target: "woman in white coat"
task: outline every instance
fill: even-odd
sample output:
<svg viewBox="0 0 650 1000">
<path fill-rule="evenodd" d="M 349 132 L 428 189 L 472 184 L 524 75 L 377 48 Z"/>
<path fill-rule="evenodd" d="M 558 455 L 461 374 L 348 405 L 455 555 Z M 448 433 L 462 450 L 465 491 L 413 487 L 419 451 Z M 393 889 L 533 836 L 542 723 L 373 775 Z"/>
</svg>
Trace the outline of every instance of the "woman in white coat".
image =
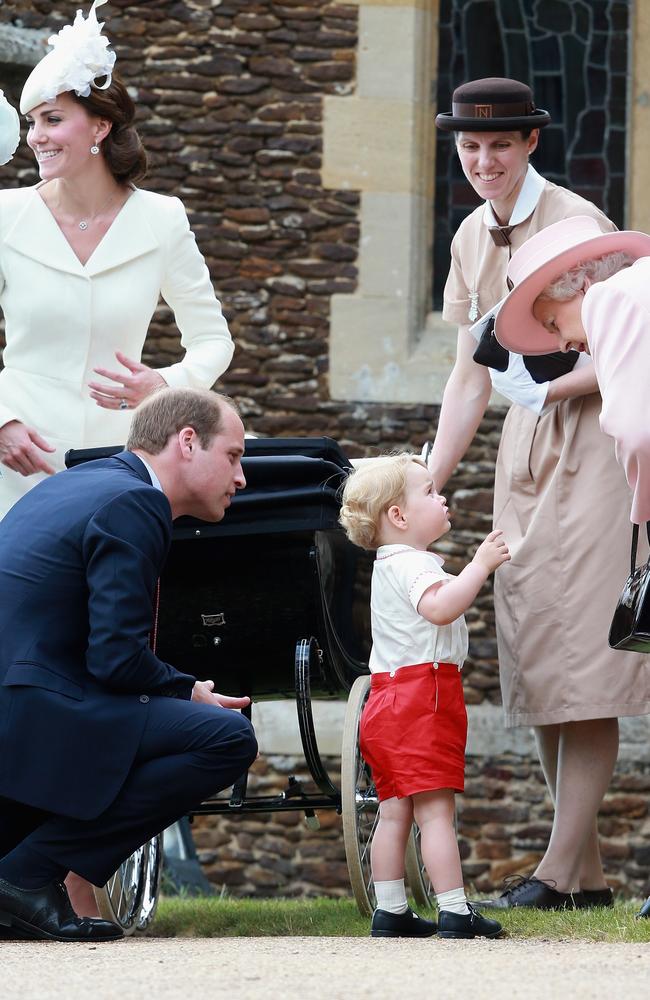
<svg viewBox="0 0 650 1000">
<path fill-rule="evenodd" d="M 153 391 L 165 386 L 210 387 L 229 365 L 234 345 L 181 201 L 139 189 L 133 185 L 145 172 L 147 158 L 132 123 L 136 109 L 124 85 L 111 75 L 115 59 L 97 21 L 94 8 L 106 0 L 97 0 L 86 20 L 79 12 L 75 22 L 50 39 L 51 49 L 25 83 L 20 108 L 28 123 L 27 141 L 36 158 L 41 180 L 34 188 L 0 191 L 0 301 L 6 324 L 5 368 L 0 374 L 0 517 L 43 476 L 63 468 L 65 451 L 70 448 L 121 444 L 126 440 L 132 408 Z M 181 362 L 155 371 L 140 362 L 142 349 L 160 294 L 174 312 L 185 354 Z"/>
</svg>

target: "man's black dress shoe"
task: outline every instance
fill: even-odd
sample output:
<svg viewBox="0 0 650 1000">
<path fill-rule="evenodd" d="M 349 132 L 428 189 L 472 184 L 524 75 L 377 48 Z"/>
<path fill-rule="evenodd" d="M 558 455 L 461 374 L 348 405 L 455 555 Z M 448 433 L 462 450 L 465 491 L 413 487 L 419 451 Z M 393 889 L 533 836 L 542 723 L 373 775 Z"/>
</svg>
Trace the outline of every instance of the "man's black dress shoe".
<svg viewBox="0 0 650 1000">
<path fill-rule="evenodd" d="M 116 940 L 123 937 L 123 931 L 115 924 L 106 920 L 82 917 L 78 917 L 72 908 L 65 886 L 59 882 L 51 883 L 42 888 L 34 890 L 21 889 L 0 878 L 0 926 L 21 938 L 92 942 Z"/>
<path fill-rule="evenodd" d="M 579 909 L 601 907 L 612 907 L 614 904 L 613 892 L 611 888 L 607 887 L 606 888 L 595 890 L 582 890 L 574 895 L 575 906 Z"/>
<path fill-rule="evenodd" d="M 436 933 L 436 923 L 420 917 L 409 908 L 403 914 L 396 914 L 380 909 L 374 911 L 371 927 L 371 936 L 376 937 L 430 937 Z"/>
<path fill-rule="evenodd" d="M 481 910 L 488 909 L 508 909 L 516 907 L 525 907 L 549 910 L 575 909 L 577 905 L 576 898 L 579 894 L 563 893 L 558 891 L 550 884 L 534 877 L 512 876 L 505 880 L 507 888 L 500 896 L 495 899 L 473 901 L 473 905 Z"/>
<path fill-rule="evenodd" d="M 478 937 L 493 938 L 500 936 L 503 930 L 501 925 L 496 921 L 483 916 L 468 902 L 469 914 L 463 915 L 443 910 L 438 913 L 438 937 L 445 938 L 459 938 L 466 939 Z"/>
<path fill-rule="evenodd" d="M 650 897 L 648 897 L 642 906 L 640 910 L 636 915 L 637 918 L 650 918 Z"/>
</svg>

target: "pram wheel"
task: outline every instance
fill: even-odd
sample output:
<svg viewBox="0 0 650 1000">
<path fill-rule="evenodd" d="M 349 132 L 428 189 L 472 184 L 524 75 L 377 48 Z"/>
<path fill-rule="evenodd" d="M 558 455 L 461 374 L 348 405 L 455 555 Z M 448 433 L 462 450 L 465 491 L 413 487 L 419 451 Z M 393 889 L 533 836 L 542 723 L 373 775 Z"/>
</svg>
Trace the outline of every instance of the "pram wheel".
<svg viewBox="0 0 650 1000">
<path fill-rule="evenodd" d="M 344 725 L 341 764 L 341 791 L 344 844 L 352 891 L 359 910 L 363 915 L 371 916 L 376 904 L 370 864 L 370 847 L 379 816 L 378 801 L 370 770 L 359 749 L 359 722 L 370 688 L 370 676 L 363 676 L 356 679 L 349 693 Z"/>
<path fill-rule="evenodd" d="M 379 803 L 369 767 L 364 759 L 359 746 L 359 725 L 362 712 L 370 690 L 370 676 L 356 678 L 349 695 L 344 725 L 341 764 L 341 790 L 344 842 L 349 875 L 354 897 L 361 914 L 371 916 L 376 905 L 370 859 L 371 846 L 379 815 Z M 417 905 L 425 908 L 431 906 L 434 894 L 421 857 L 419 828 L 414 823 L 407 845 L 405 863 L 407 882 Z"/>
<path fill-rule="evenodd" d="M 160 879 L 162 867 L 162 836 L 158 835 L 137 850 L 127 858 L 103 887 L 94 890 L 96 900 L 101 917 L 112 921 L 118 925 L 127 936 L 138 930 L 144 930 L 152 921 L 156 910 L 160 887 Z"/>
</svg>

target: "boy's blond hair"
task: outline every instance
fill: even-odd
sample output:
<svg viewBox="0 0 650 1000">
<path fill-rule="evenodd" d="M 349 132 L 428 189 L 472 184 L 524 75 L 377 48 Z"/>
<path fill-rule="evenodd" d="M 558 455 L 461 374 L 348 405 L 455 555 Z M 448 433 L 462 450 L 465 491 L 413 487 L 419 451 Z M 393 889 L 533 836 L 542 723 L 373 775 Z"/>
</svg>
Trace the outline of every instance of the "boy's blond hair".
<svg viewBox="0 0 650 1000">
<path fill-rule="evenodd" d="M 366 461 L 349 475 L 344 487 L 339 520 L 350 540 L 362 548 L 372 550 L 378 548 L 381 517 L 391 506 L 403 502 L 406 488 L 408 467 L 414 462 L 426 468 L 425 462 L 414 454 L 404 452 L 395 455 L 383 456 Z"/>
</svg>

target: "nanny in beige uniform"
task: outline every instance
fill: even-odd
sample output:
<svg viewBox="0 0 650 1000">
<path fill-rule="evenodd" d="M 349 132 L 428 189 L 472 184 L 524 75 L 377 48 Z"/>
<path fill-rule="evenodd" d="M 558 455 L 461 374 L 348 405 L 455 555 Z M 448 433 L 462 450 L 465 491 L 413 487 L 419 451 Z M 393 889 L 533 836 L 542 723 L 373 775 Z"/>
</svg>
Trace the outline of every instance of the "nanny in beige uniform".
<svg viewBox="0 0 650 1000">
<path fill-rule="evenodd" d="M 593 204 L 541 177 L 528 162 L 549 115 L 535 106 L 528 86 L 500 78 L 468 82 L 454 92 L 452 113 L 437 115 L 437 126 L 456 133 L 457 150 L 465 175 L 485 203 L 464 220 L 453 241 L 451 269 L 445 290 L 443 317 L 459 327 L 457 361 L 446 387 L 430 466 L 437 488 L 441 490 L 474 437 L 489 401 L 492 386 L 513 401 L 504 424 L 496 471 L 494 525 L 503 530 L 513 557 L 494 583 L 500 672 L 506 726 L 534 726 L 541 761 L 556 809 L 550 844 L 535 873 L 495 901 L 493 905 L 556 908 L 612 903 L 601 866 L 596 817 L 618 754 L 618 716 L 650 713 L 650 673 L 639 654 L 613 654 L 606 641 L 611 612 L 628 571 L 626 549 L 617 542 L 629 532 L 630 493 L 616 461 L 612 442 L 600 432 L 598 421 L 601 403 L 592 364 L 583 356 L 568 370 L 565 355 L 528 359 L 501 350 L 480 321 L 507 294 L 506 271 L 511 254 L 536 232 L 561 219 L 582 214 L 594 218 L 603 233 L 615 228 Z"/>
<path fill-rule="evenodd" d="M 67 448 L 124 444 L 133 408 L 152 391 L 165 386 L 210 387 L 229 365 L 233 351 L 232 339 L 181 201 L 134 187 L 146 168 L 146 156 L 132 124 L 136 109 L 124 85 L 111 75 L 115 60 L 95 15 L 95 4 L 86 21 L 80 13 L 74 25 L 50 39 L 52 49 L 29 76 L 20 102 L 28 124 L 28 141 L 37 161 L 42 182 L 33 188 L 0 191 L 0 305 L 5 316 L 6 339 L 0 383 L 0 517 L 44 475 L 62 468 Z M 161 295 L 173 311 L 186 354 L 180 362 L 155 371 L 140 362 L 148 327 Z"/>
</svg>

